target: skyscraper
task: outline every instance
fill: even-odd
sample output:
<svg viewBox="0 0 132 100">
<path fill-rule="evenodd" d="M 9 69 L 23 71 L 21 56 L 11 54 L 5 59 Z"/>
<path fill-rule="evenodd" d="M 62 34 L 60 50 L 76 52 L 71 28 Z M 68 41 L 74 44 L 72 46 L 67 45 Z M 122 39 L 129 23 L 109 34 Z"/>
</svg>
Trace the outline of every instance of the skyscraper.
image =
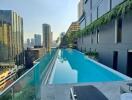
<svg viewBox="0 0 132 100">
<path fill-rule="evenodd" d="M 35 43 L 35 39 L 33 38 L 31 38 L 31 45 L 30 43 L 31 47 L 34 47 Z"/>
<path fill-rule="evenodd" d="M 23 64 L 24 62 L 24 55 L 23 50 L 24 52 L 23 41 L 23 20 L 16 12 L 9 10 L 0 10 L 0 62 L 13 62 L 17 65 Z"/>
<path fill-rule="evenodd" d="M 80 28 L 79 22 L 77 20 L 76 22 L 72 22 L 67 31 L 66 34 L 70 34 L 69 33 L 78 31 Z"/>
<path fill-rule="evenodd" d="M 37 47 L 41 46 L 41 35 L 40 34 L 36 34 L 34 35 L 35 45 L 33 46 L 39 46 Z"/>
<path fill-rule="evenodd" d="M 51 45 L 53 41 L 53 33 L 52 31 L 50 37 L 51 41 Z"/>
<path fill-rule="evenodd" d="M 29 37 L 27 40 L 27 48 L 30 48 L 31 47 L 31 43 Z"/>
<path fill-rule="evenodd" d="M 44 24 L 42 25 L 43 37 L 43 47 L 47 48 L 46 49 L 46 51 L 49 51 L 51 47 L 51 29 L 50 25 L 46 24 Z"/>
<path fill-rule="evenodd" d="M 83 9 L 84 11 L 83 4 L 83 0 L 80 0 L 78 4 L 78 19 L 80 19 L 80 18 L 83 14 Z"/>
</svg>

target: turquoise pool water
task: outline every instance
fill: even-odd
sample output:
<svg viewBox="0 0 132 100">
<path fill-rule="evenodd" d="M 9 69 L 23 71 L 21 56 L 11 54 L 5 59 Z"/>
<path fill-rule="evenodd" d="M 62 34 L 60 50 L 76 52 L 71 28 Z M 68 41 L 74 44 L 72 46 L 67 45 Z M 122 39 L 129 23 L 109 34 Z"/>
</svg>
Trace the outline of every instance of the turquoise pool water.
<svg viewBox="0 0 132 100">
<path fill-rule="evenodd" d="M 62 49 L 60 50 L 59 51 L 58 56 L 55 63 L 53 71 L 50 78 L 50 84 L 57 84 L 70 83 L 74 83 L 91 82 L 101 82 L 116 81 L 120 81 L 125 80 L 122 77 L 104 68 L 100 65 L 95 62 L 91 61 L 88 57 L 76 50 L 70 49 Z"/>
</svg>

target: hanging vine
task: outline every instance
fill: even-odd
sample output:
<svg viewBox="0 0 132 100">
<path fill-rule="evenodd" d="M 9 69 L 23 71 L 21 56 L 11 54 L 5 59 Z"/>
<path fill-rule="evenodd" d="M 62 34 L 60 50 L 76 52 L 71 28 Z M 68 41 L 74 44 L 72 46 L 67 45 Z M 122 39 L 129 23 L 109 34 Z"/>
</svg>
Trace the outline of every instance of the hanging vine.
<svg viewBox="0 0 132 100">
<path fill-rule="evenodd" d="M 101 26 L 102 25 L 106 24 L 112 20 L 119 17 L 124 15 L 130 11 L 131 9 L 132 11 L 132 0 L 125 0 L 124 2 L 119 5 L 118 5 L 110 11 L 102 16 L 102 17 L 99 18 L 90 24 L 91 25 L 85 26 L 87 27 L 82 30 L 80 30 L 77 32 L 76 33 L 78 37 L 84 36 L 89 34 L 95 29 Z"/>
</svg>

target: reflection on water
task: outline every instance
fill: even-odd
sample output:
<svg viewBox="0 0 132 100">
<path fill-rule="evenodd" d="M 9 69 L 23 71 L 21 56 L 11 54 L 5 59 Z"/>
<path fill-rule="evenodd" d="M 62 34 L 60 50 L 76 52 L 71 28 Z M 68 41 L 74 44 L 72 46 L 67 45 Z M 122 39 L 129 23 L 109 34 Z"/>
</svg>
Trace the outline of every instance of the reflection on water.
<svg viewBox="0 0 132 100">
<path fill-rule="evenodd" d="M 97 82 L 114 81 L 119 81 L 123 80 L 120 76 L 116 75 L 109 71 L 105 69 L 99 65 L 95 63 L 94 63 L 87 58 L 89 57 L 87 57 L 81 53 L 76 50 L 70 49 L 61 49 L 59 52 L 58 57 L 55 63 L 53 72 L 52 73 L 50 80 L 50 85 L 51 83 L 55 84 L 70 83 L 91 82 Z"/>
<path fill-rule="evenodd" d="M 52 74 L 51 78 L 52 76 L 52 79 L 55 79 L 50 81 L 52 82 L 49 83 L 57 83 L 55 82 L 59 83 L 57 82 L 61 83 L 65 82 L 70 83 L 74 81 L 75 82 L 77 82 L 77 75 L 78 77 L 77 73 L 78 74 L 76 70 L 72 69 L 70 64 L 67 59 L 64 53 L 65 52 L 59 51 L 58 57 L 56 62 L 55 65 L 56 66 L 58 66 L 54 69 L 57 69 L 52 72 L 56 74 Z M 70 77 L 65 76 L 67 75 Z"/>
</svg>

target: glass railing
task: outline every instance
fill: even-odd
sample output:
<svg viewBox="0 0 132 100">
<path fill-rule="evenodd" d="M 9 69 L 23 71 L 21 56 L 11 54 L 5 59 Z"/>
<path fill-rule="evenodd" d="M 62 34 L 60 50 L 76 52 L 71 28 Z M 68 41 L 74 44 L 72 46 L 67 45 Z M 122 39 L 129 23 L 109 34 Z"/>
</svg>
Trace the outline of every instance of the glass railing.
<svg viewBox="0 0 132 100">
<path fill-rule="evenodd" d="M 29 70 L 18 79 L 12 84 L 3 91 L 0 94 L 0 100 L 40 100 L 40 87 L 42 82 L 45 77 L 46 72 L 48 68 L 48 65 L 51 61 L 55 55 L 55 53 L 57 49 L 52 49 L 51 52 L 48 53 L 43 56 L 45 57 L 43 57 Z"/>
</svg>

